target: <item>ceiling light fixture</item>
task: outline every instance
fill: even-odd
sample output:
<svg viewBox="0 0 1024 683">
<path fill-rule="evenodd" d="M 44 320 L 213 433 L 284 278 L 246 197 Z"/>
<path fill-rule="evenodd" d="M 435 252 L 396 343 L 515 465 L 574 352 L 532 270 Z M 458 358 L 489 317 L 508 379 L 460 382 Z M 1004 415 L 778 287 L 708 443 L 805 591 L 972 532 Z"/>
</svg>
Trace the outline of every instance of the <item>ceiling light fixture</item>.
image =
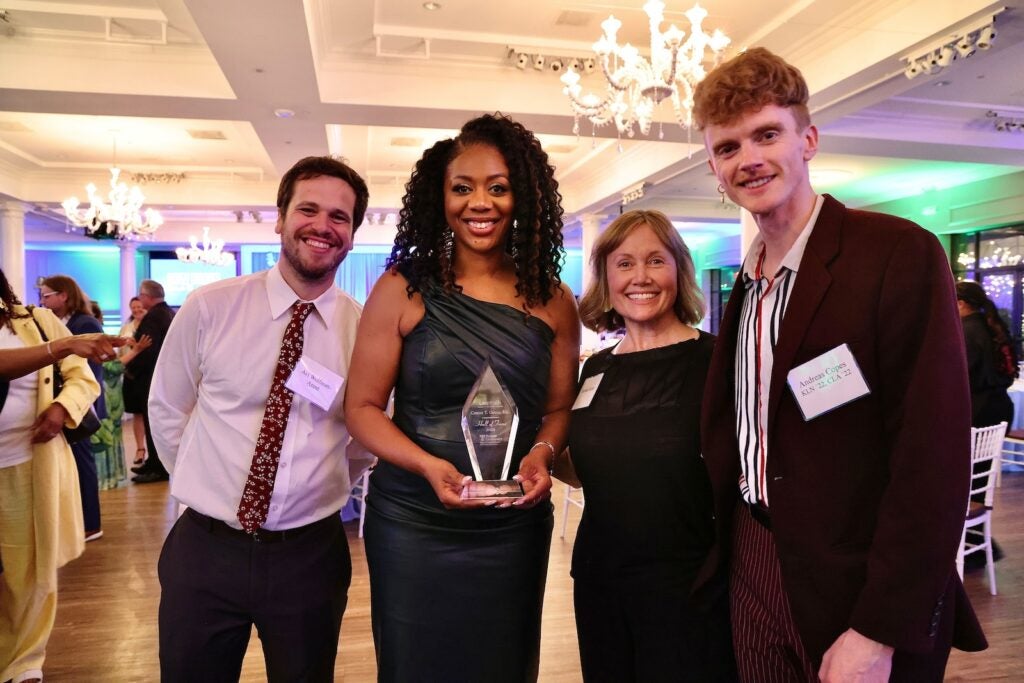
<svg viewBox="0 0 1024 683">
<path fill-rule="evenodd" d="M 996 131 L 1014 133 L 1012 132 L 1024 131 L 1024 118 L 1019 119 L 1006 117 L 995 114 L 993 125 Z M 995 112 L 989 112 L 990 114 Z"/>
<path fill-rule="evenodd" d="M 997 17 L 1006 7 L 995 10 L 980 21 L 961 29 L 949 33 L 947 38 L 938 43 L 934 43 L 920 52 L 906 55 L 902 58 L 905 63 L 904 74 L 909 80 L 923 74 L 928 75 L 937 74 L 958 59 L 965 59 L 973 55 L 978 49 L 987 50 L 991 48 L 996 36 L 995 22 Z"/>
<path fill-rule="evenodd" d="M 110 190 L 106 201 L 99 194 L 95 185 L 90 182 L 86 187 L 89 205 L 86 209 L 79 209 L 80 201 L 75 195 L 61 202 L 67 220 L 71 225 L 84 228 L 86 236 L 96 239 L 117 239 L 130 240 L 140 238 L 150 238 L 164 222 L 159 212 L 151 208 L 142 211 L 145 196 L 136 184 L 130 188 L 123 182 L 119 181 L 120 170 L 117 166 L 117 147 L 115 134 L 113 145 L 113 164 L 110 170 Z"/>
<path fill-rule="evenodd" d="M 592 46 L 606 82 L 606 92 L 603 97 L 592 93 L 582 94 L 579 72 L 571 68 L 562 77 L 563 93 L 569 97 L 574 116 L 574 132 L 579 135 L 579 118 L 584 117 L 597 128 L 613 122 L 619 132 L 633 137 L 635 123 L 645 136 L 649 133 L 656 107 L 666 99 L 671 101 L 677 122 L 684 128 L 692 124 L 693 89 L 706 75 L 703 65 L 706 49 L 710 48 L 716 65 L 730 40 L 723 32 L 717 29 L 709 37 L 703 30 L 701 25 L 708 12 L 697 4 L 684 14 L 690 22 L 690 34 L 684 43 L 685 32 L 672 25 L 663 34 L 660 28 L 664 15 L 665 4 L 659 0 L 649 0 L 643 7 L 649 18 L 650 38 L 650 60 L 644 58 L 637 48 L 628 43 L 620 47 L 615 37 L 622 23 L 612 15 L 601 24 L 605 34 Z"/>
<path fill-rule="evenodd" d="M 510 63 L 520 70 L 525 70 L 531 60 L 530 56 L 524 52 L 518 50 L 509 46 L 507 53 L 507 56 Z"/>
<path fill-rule="evenodd" d="M 440 10 L 442 6 L 439 2 L 425 2 L 421 5 L 425 10 L 432 11 Z"/>
<path fill-rule="evenodd" d="M 227 266 L 235 263 L 234 253 L 222 251 L 226 241 L 222 239 L 211 240 L 209 234 L 210 228 L 204 225 L 203 230 L 202 247 L 196 236 L 190 236 L 190 247 L 179 247 L 175 250 L 178 260 L 189 263 L 197 263 L 215 266 Z"/>
</svg>

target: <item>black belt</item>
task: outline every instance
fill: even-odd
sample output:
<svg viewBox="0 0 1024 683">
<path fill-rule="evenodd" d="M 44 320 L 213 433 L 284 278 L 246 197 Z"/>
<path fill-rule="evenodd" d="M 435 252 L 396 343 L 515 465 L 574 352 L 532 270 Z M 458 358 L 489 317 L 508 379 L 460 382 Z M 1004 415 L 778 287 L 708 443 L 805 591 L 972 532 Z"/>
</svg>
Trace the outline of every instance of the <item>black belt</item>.
<svg viewBox="0 0 1024 683">
<path fill-rule="evenodd" d="M 275 543 L 294 539 L 314 529 L 340 519 L 338 512 L 325 518 L 303 526 L 290 529 L 276 530 L 258 529 L 252 533 L 237 529 L 220 520 L 209 517 L 191 508 L 187 508 L 186 513 L 206 530 L 214 535 L 263 543 Z"/>
<path fill-rule="evenodd" d="M 752 504 L 745 501 L 748 509 L 753 519 L 766 529 L 770 531 L 772 530 L 770 513 L 768 509 L 759 504 Z"/>
</svg>

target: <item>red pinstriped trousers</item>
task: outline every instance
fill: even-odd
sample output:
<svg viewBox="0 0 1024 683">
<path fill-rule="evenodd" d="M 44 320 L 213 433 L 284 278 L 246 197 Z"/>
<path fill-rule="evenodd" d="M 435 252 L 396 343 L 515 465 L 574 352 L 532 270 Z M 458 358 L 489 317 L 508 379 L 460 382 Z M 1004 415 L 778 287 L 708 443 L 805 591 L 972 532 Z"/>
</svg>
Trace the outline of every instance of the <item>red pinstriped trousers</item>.
<svg viewBox="0 0 1024 683">
<path fill-rule="evenodd" d="M 740 679 L 746 683 L 798 683 L 818 681 L 817 670 L 806 654 L 794 624 L 788 600 L 783 590 L 779 565 L 772 533 L 753 518 L 746 504 L 740 502 L 734 516 L 732 563 L 730 578 L 730 605 L 735 653 Z"/>
</svg>

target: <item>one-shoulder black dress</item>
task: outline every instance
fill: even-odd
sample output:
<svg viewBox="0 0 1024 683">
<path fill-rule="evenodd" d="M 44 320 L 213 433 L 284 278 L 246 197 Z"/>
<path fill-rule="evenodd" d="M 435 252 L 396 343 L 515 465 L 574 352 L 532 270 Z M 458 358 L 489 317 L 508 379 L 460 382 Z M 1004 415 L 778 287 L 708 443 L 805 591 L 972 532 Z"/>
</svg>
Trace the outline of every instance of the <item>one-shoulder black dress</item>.
<svg viewBox="0 0 1024 683">
<path fill-rule="evenodd" d="M 370 573 L 372 621 L 380 681 L 468 681 L 509 682 L 536 681 L 538 671 L 540 621 L 552 525 L 552 507 L 547 501 L 527 510 L 509 509 L 445 510 L 425 479 L 381 460 L 371 478 L 365 525 L 365 545 Z M 545 407 L 554 333 L 546 323 L 509 306 L 476 300 L 460 293 L 446 294 L 435 286 L 422 292 L 426 315 L 404 340 L 395 394 L 394 424 L 427 452 L 450 461 L 462 474 L 473 475 L 461 427 L 461 409 L 487 358 L 517 405 L 519 423 L 510 476 L 533 444 Z"/>
</svg>

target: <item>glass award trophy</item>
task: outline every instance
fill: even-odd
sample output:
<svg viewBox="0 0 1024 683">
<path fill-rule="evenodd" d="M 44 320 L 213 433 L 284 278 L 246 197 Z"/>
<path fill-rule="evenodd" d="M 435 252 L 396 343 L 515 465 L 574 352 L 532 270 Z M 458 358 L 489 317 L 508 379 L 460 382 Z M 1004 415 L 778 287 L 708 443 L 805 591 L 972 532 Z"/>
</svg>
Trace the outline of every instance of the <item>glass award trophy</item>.
<svg viewBox="0 0 1024 683">
<path fill-rule="evenodd" d="M 487 359 L 467 398 L 461 414 L 461 424 L 475 478 L 466 484 L 461 493 L 462 499 L 491 500 L 507 500 L 521 497 L 525 494 L 519 481 L 508 479 L 511 461 L 518 425 L 518 412 L 513 399 L 504 389 L 489 361 Z"/>
</svg>

